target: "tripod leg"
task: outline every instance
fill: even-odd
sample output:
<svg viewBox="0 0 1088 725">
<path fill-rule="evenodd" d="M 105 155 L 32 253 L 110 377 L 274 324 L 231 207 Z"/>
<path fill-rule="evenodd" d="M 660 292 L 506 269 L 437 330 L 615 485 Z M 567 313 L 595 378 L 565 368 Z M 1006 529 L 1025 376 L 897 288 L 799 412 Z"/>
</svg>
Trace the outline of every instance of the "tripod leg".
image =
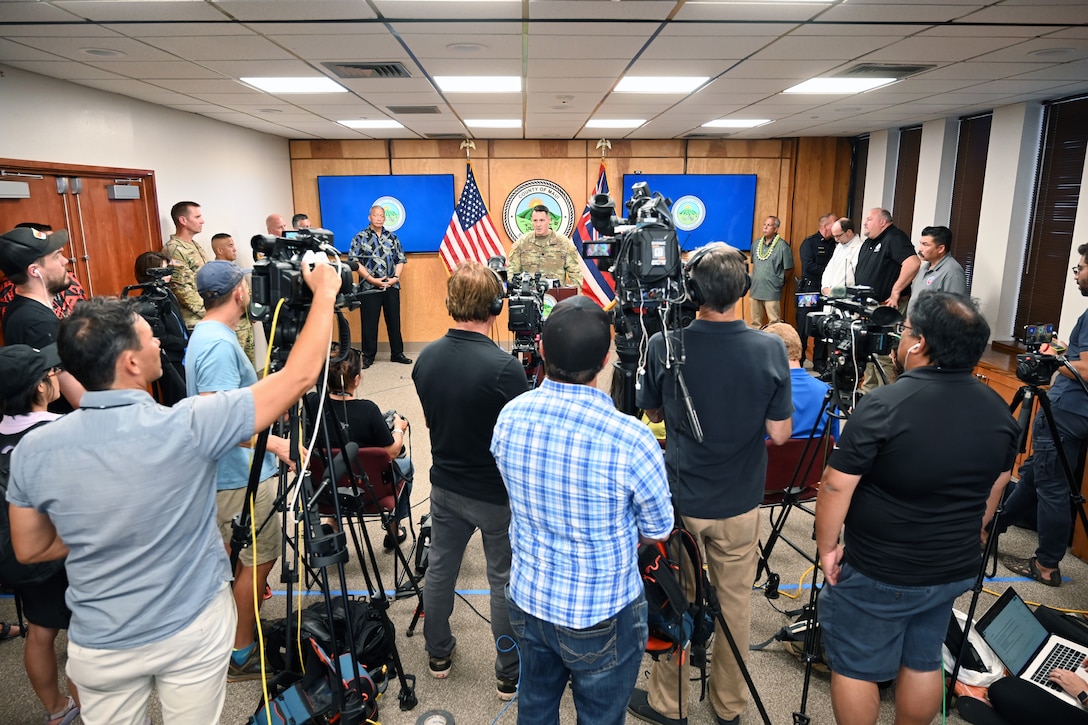
<svg viewBox="0 0 1088 725">
<path fill-rule="evenodd" d="M 1085 499 L 1076 480 L 1062 441 L 1062 436 L 1054 417 L 1049 399 L 1045 391 L 1039 391 L 1039 400 L 1050 429 L 1052 439 L 1064 474 L 1069 487 L 1070 498 L 1085 532 L 1088 533 L 1088 515 L 1085 511 Z"/>
</svg>

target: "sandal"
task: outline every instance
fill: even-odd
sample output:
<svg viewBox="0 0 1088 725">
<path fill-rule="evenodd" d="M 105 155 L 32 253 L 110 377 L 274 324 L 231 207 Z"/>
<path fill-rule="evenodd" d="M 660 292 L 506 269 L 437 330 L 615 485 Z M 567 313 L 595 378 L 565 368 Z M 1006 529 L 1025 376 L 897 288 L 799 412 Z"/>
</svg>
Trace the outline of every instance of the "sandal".
<svg viewBox="0 0 1088 725">
<path fill-rule="evenodd" d="M 1061 577 L 1060 570 L 1056 570 L 1048 576 L 1044 576 L 1038 568 L 1036 556 L 1028 559 L 1023 559 L 1015 557 L 1005 557 L 1002 562 L 1004 566 L 1012 572 L 1019 575 L 1039 582 L 1051 587 L 1059 587 L 1061 584 Z"/>
<path fill-rule="evenodd" d="M 387 533 L 384 538 L 383 543 L 383 547 L 386 553 L 392 552 L 394 548 L 400 544 L 404 543 L 407 537 L 407 533 L 404 526 L 399 526 L 395 544 L 392 535 Z"/>
<path fill-rule="evenodd" d="M 7 623 L 2 623 L 0 626 L 0 641 L 5 641 L 27 636 L 27 626 L 23 625 Z"/>
</svg>

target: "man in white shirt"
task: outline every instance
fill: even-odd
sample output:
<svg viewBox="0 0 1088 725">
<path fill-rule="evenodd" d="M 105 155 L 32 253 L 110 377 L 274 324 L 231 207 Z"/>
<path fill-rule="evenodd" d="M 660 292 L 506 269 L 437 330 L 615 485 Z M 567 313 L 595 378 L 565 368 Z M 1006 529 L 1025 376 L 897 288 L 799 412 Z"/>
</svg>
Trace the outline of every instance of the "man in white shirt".
<svg viewBox="0 0 1088 725">
<path fill-rule="evenodd" d="M 830 296 L 833 288 L 855 286 L 854 274 L 861 245 L 862 237 L 855 232 L 854 221 L 844 216 L 833 223 L 831 230 L 832 236 L 837 245 L 830 261 L 824 271 L 821 282 L 822 295 Z"/>
</svg>

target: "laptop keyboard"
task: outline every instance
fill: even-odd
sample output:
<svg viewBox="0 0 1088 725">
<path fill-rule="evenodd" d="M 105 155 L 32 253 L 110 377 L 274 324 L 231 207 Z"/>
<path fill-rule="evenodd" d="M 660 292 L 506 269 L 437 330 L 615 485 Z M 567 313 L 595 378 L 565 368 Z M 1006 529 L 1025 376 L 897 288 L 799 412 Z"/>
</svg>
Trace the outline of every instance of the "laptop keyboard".
<svg viewBox="0 0 1088 725">
<path fill-rule="evenodd" d="M 1056 684 L 1048 681 L 1049 674 L 1055 669 L 1064 669 L 1072 671 L 1076 671 L 1085 658 L 1082 652 L 1056 642 L 1051 652 L 1031 676 L 1032 681 L 1060 692 L 1061 688 Z"/>
</svg>

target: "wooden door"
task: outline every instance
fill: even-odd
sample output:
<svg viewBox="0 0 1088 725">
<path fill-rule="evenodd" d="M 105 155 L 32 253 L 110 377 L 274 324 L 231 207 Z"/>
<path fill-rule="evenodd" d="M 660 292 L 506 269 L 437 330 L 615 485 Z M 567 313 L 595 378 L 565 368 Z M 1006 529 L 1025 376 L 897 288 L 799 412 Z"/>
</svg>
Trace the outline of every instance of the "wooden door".
<svg viewBox="0 0 1088 725">
<path fill-rule="evenodd" d="M 4 180 L 23 181 L 29 184 L 30 197 L 22 199 L 0 199 L 0 231 L 6 231 L 23 222 L 48 223 L 54 230 L 67 229 L 70 235 L 70 247 L 65 251 L 71 262 L 70 267 L 89 295 L 118 295 L 123 287 L 134 282 L 133 267 L 137 255 L 161 248 L 154 177 L 152 171 L 0 159 L 0 171 Z M 139 199 L 114 200 L 109 198 L 110 186 L 130 186 L 139 188 Z"/>
</svg>

